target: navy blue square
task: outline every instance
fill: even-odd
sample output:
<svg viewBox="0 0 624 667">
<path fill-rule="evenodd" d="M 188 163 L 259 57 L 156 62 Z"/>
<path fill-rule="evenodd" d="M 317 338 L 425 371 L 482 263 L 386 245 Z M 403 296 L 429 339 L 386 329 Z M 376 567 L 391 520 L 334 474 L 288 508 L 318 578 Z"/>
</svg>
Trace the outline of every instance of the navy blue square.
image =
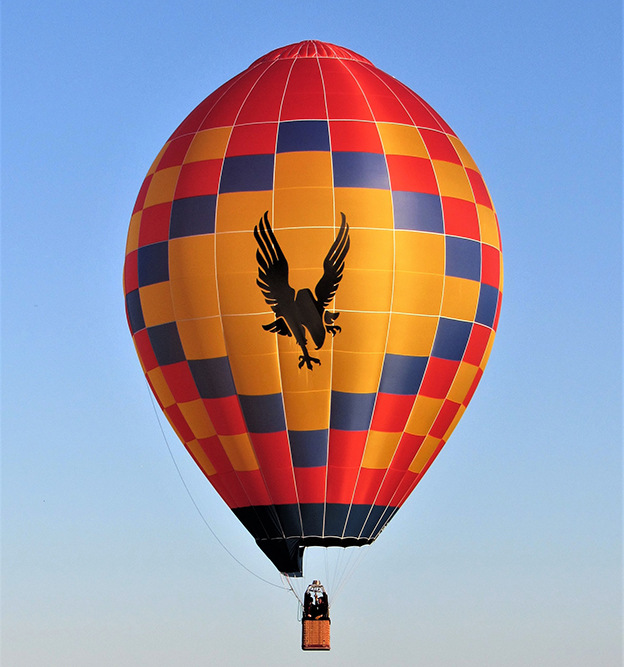
<svg viewBox="0 0 624 667">
<path fill-rule="evenodd" d="M 375 539 L 384 528 L 390 520 L 397 509 L 396 507 L 387 507 L 381 516 L 377 523 L 376 527 L 374 527 L 369 535 L 371 539 Z M 401 499 L 395 497 L 394 502 L 400 502 Z"/>
<path fill-rule="evenodd" d="M 369 429 L 376 397 L 376 393 L 365 394 L 363 393 L 351 393 L 332 391 L 331 402 L 331 407 L 330 428 L 339 430 L 356 431 L 364 431 Z"/>
<path fill-rule="evenodd" d="M 491 328 L 493 325 L 496 313 L 499 295 L 499 291 L 494 287 L 483 283 L 481 286 L 478 305 L 475 321 Z"/>
<path fill-rule="evenodd" d="M 389 182 L 386 162 L 384 154 L 357 152 L 332 152 L 334 183 L 334 187 L 389 189 Z"/>
<path fill-rule="evenodd" d="M 289 431 L 289 438 L 293 467 L 314 467 L 325 466 L 327 462 L 328 436 L 328 429 L 321 430 L 301 431 Z"/>
<path fill-rule="evenodd" d="M 277 153 L 307 151 L 329 151 L 330 149 L 328 126 L 327 121 L 311 120 L 304 121 L 292 121 L 280 123 L 277 144 Z"/>
<path fill-rule="evenodd" d="M 169 280 L 168 257 L 168 241 L 166 241 L 143 246 L 138 249 L 138 276 L 139 286 L 141 287 Z"/>
<path fill-rule="evenodd" d="M 220 358 L 193 360 L 188 360 L 189 367 L 201 398 L 209 399 L 226 397 L 234 395 L 236 392 L 228 357 L 221 357 Z"/>
<path fill-rule="evenodd" d="M 370 509 L 370 505 L 352 505 L 350 509 L 346 527 L 344 537 L 358 538 L 368 517 Z"/>
<path fill-rule="evenodd" d="M 481 250 L 480 243 L 475 241 L 463 238 L 446 236 L 446 275 L 479 281 L 481 269 Z"/>
<path fill-rule="evenodd" d="M 439 196 L 431 194 L 413 192 L 393 191 L 394 225 L 396 229 L 441 233 L 444 231 L 441 202 Z"/>
<path fill-rule="evenodd" d="M 379 391 L 384 393 L 406 395 L 417 395 L 426 367 L 428 361 L 428 357 L 420 357 L 390 354 L 386 354 L 381 379 Z"/>
<path fill-rule="evenodd" d="M 145 328 L 145 324 L 140 301 L 139 290 L 137 289 L 130 292 L 126 295 L 126 305 L 128 317 L 132 334 L 133 334 L 142 329 Z"/>
<path fill-rule="evenodd" d="M 298 504 L 286 504 L 284 505 L 275 505 L 275 510 L 278 516 L 283 533 L 287 537 L 301 537 L 301 523 Z"/>
<path fill-rule="evenodd" d="M 442 359 L 457 361 L 461 361 L 472 329 L 472 323 L 468 322 L 444 318 L 440 318 L 431 356 Z"/>
<path fill-rule="evenodd" d="M 168 323 L 148 328 L 148 335 L 156 358 L 159 365 L 166 365 L 180 362 L 185 360 L 185 356 L 178 332 L 175 322 Z"/>
<path fill-rule="evenodd" d="M 216 195 L 205 195 L 174 200 L 172 204 L 170 223 L 169 238 L 175 238 L 214 233 L 215 225 Z"/>
<path fill-rule="evenodd" d="M 325 537 L 342 537 L 345 527 L 349 508 L 349 504 L 343 504 L 330 503 L 326 504 L 324 533 Z"/>
<path fill-rule="evenodd" d="M 241 406 L 249 432 L 256 433 L 272 433 L 286 430 L 284 412 L 284 408 L 281 394 L 272 394 L 270 395 L 239 395 Z"/>
<path fill-rule="evenodd" d="M 370 509 L 370 513 L 362 530 L 360 537 L 365 538 L 370 538 L 380 522 L 380 520 L 386 509 L 386 506 L 373 505 Z"/>
<path fill-rule="evenodd" d="M 220 184 L 220 193 L 255 191 L 262 191 L 271 190 L 273 185 L 274 154 L 261 154 L 259 155 L 235 156 L 225 158 L 223 165 Z"/>
<path fill-rule="evenodd" d="M 320 503 L 306 503 L 300 505 L 301 516 L 303 525 L 303 536 L 317 536 L 321 537 L 323 532 L 323 526 L 324 504 Z"/>
</svg>

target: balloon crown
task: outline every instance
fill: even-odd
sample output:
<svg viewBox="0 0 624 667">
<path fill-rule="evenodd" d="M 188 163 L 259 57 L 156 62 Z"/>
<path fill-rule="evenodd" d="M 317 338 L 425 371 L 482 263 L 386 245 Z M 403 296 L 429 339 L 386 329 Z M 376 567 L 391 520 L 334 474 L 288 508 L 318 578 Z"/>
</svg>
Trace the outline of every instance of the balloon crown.
<svg viewBox="0 0 624 667">
<path fill-rule="evenodd" d="M 370 61 L 362 56 L 346 48 L 329 43 L 316 40 L 307 40 L 292 44 L 273 50 L 252 63 L 251 67 L 261 63 L 284 59 L 307 58 L 332 58 L 350 60 L 373 65 Z"/>
</svg>

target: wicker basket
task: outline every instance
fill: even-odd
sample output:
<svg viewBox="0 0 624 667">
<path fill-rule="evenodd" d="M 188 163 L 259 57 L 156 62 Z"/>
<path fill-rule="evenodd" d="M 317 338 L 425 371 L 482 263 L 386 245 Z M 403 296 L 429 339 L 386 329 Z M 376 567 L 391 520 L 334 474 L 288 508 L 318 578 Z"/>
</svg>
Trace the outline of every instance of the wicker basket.
<svg viewBox="0 0 624 667">
<path fill-rule="evenodd" d="M 310 620 L 304 619 L 302 622 L 302 650 L 330 650 L 330 620 Z"/>
</svg>

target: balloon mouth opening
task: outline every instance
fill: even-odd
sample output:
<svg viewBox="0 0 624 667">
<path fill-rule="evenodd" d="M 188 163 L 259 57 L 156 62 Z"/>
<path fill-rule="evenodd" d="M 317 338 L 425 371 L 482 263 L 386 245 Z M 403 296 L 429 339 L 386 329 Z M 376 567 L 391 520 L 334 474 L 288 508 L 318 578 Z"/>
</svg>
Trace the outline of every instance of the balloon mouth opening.
<svg viewBox="0 0 624 667">
<path fill-rule="evenodd" d="M 318 546 L 323 547 L 340 547 L 344 548 L 369 545 L 373 542 L 375 538 L 352 538 L 306 536 L 306 537 L 271 539 L 260 539 L 256 541 L 259 547 L 282 574 L 291 577 L 303 577 L 303 556 L 306 547 Z"/>
</svg>

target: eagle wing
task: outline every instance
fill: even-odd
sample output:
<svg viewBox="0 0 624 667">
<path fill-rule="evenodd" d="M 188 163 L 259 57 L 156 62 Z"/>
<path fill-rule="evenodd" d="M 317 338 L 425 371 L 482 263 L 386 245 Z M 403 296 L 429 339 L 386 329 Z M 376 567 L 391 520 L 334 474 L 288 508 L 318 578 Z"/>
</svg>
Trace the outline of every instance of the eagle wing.
<svg viewBox="0 0 624 667">
<path fill-rule="evenodd" d="M 320 308 L 325 309 L 333 299 L 343 275 L 345 259 L 350 247 L 349 227 L 347 223 L 345 214 L 341 212 L 342 222 L 339 232 L 324 261 L 324 273 L 322 277 L 316 285 L 315 292 L 318 302 Z"/>
<path fill-rule="evenodd" d="M 290 287 L 288 280 L 289 269 L 287 261 L 269 223 L 267 211 L 254 230 L 254 235 L 259 247 L 256 253 L 256 258 L 259 265 L 257 284 L 260 288 L 267 303 L 278 317 L 283 316 L 292 304 L 294 305 L 295 290 Z"/>
</svg>

